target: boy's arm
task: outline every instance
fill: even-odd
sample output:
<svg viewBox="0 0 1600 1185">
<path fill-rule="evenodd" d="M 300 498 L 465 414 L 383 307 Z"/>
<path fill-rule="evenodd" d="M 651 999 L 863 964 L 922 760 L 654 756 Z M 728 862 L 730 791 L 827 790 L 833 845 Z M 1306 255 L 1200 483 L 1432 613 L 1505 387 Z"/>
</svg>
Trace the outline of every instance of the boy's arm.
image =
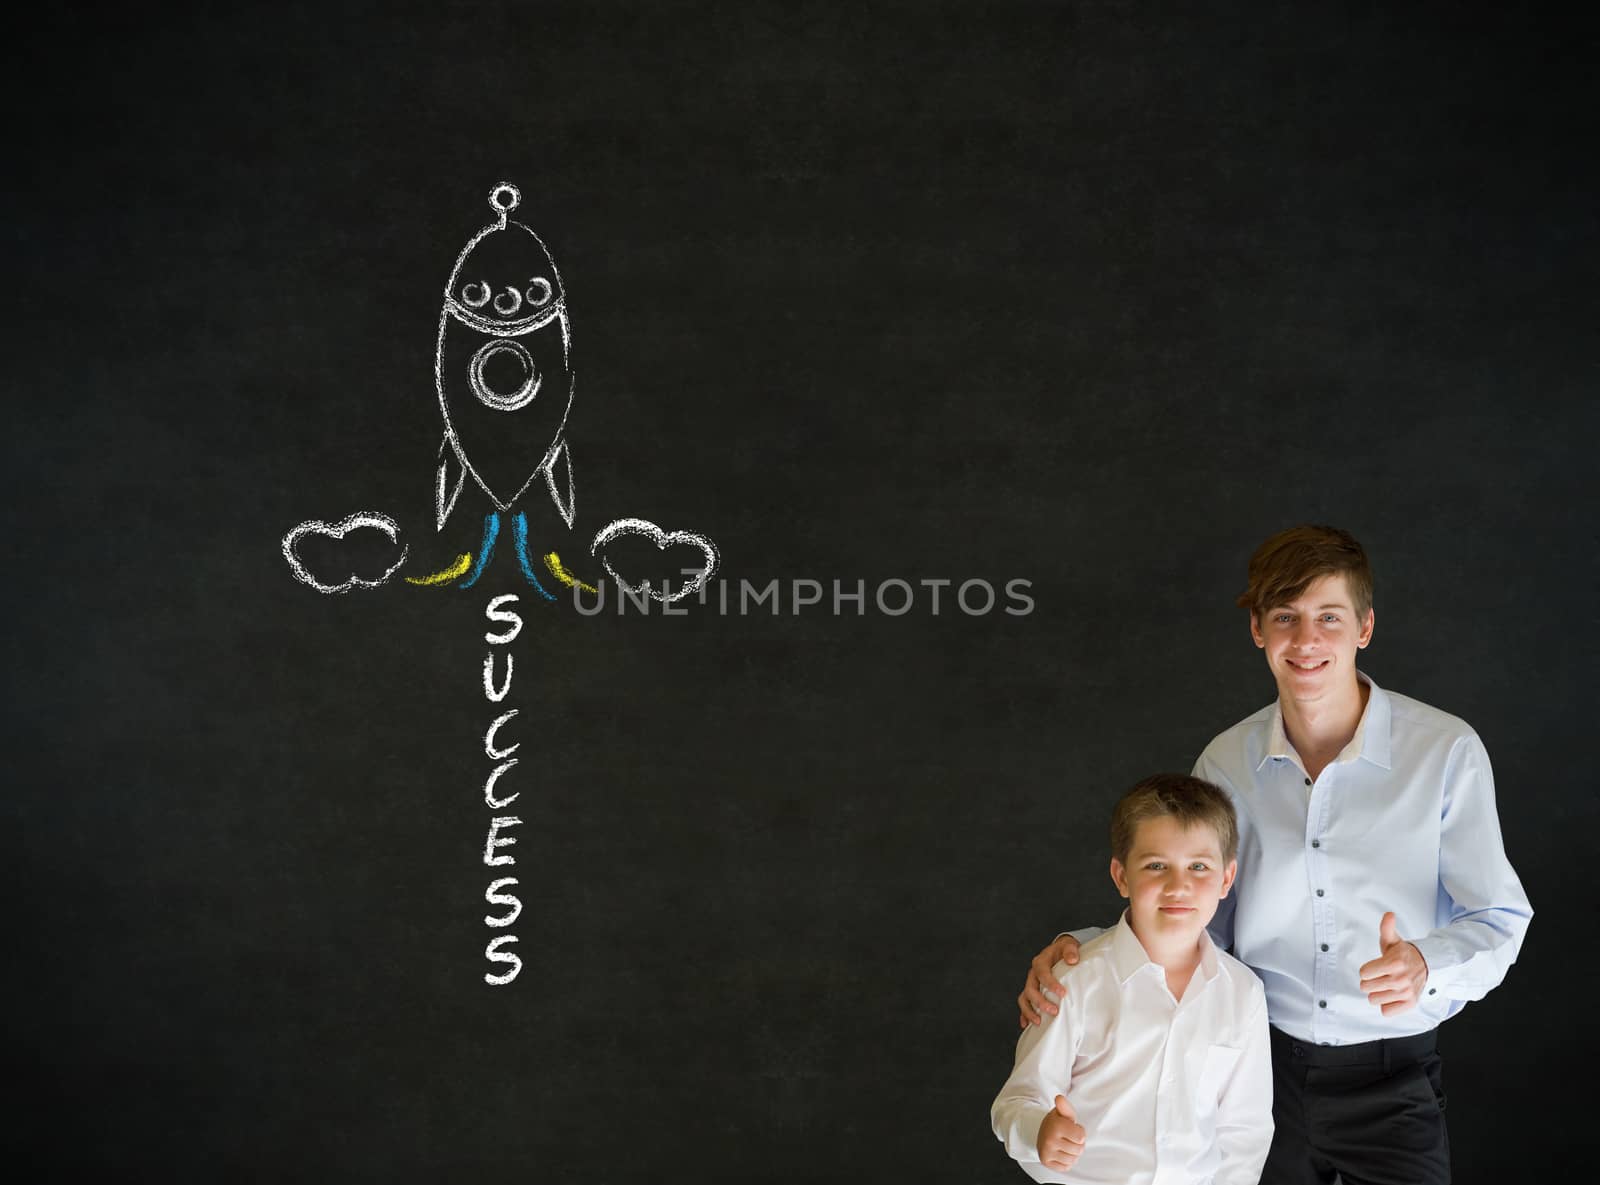
<svg viewBox="0 0 1600 1185">
<path fill-rule="evenodd" d="M 1263 989 L 1257 984 L 1254 991 L 1254 1007 L 1251 1019 L 1242 1037 L 1241 1054 L 1218 1099 L 1216 1117 L 1216 1136 L 1220 1160 L 1212 1185 L 1256 1185 L 1263 1168 L 1273 1134 L 1272 1108 L 1273 1088 L 1267 1016 Z"/>
<path fill-rule="evenodd" d="M 1013 1158 L 1025 1166 L 1037 1180 L 1051 1180 L 1055 1177 L 1038 1175 L 1050 1172 L 1041 1165 L 1037 1146 L 1040 1128 L 1058 1095 L 1068 1095 L 1071 1082 L 1071 1068 L 1081 1042 L 1081 1012 L 1069 998 L 1058 1015 L 1046 1015 L 1040 1025 L 1029 1025 L 1018 1038 L 1013 1070 L 991 1107 L 992 1130 Z M 1055 977 L 1067 978 L 1067 966 L 1058 963 L 1054 969 Z"/>
<path fill-rule="evenodd" d="M 1443 796 L 1439 864 L 1441 889 L 1449 896 L 1451 921 L 1411 941 L 1427 963 L 1427 979 L 1422 994 L 1436 993 L 1452 1001 L 1477 1000 L 1499 984 L 1517 955 L 1533 911 L 1504 850 L 1495 802 L 1492 770 L 1487 753 L 1475 733 L 1459 739 L 1448 763 Z M 1461 1005 L 1456 1002 L 1445 1015 L 1458 1011 Z"/>
</svg>

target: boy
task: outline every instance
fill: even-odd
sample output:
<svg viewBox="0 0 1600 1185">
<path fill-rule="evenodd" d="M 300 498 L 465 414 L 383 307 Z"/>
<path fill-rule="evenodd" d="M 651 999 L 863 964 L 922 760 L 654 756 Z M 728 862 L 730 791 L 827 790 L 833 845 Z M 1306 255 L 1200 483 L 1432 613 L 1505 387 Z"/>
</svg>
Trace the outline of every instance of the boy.
<svg viewBox="0 0 1600 1185">
<path fill-rule="evenodd" d="M 1198 778 L 1165 773 L 1146 779 L 1121 798 L 1112 815 L 1110 876 L 1129 905 L 1116 928 L 1083 946 L 1076 966 L 1057 963 L 1054 972 L 1069 989 L 1059 1014 L 1020 1035 L 1013 1072 L 991 1108 L 993 1131 L 1034 1180 L 1132 1185 L 1153 1182 L 1255 1185 L 1271 1140 L 1271 1074 L 1265 999 L 1261 983 L 1249 969 L 1213 944 L 1205 929 L 1232 885 L 1236 870 L 1237 824 L 1228 795 Z"/>
<path fill-rule="evenodd" d="M 1263 978 L 1271 1026 L 1275 1133 L 1262 1180 L 1267 1185 L 1360 1181 L 1369 1185 L 1441 1185 L 1451 1178 L 1436 1027 L 1499 984 L 1517 955 L 1533 910 L 1503 850 L 1489 760 L 1480 739 L 1464 721 L 1406 697 L 1385 692 L 1355 666 L 1374 631 L 1372 572 L 1361 545 L 1346 531 L 1302 525 L 1269 538 L 1250 559 L 1247 589 L 1238 599 L 1276 683 L 1278 700 L 1215 738 L 1198 759 L 1194 772 L 1226 789 L 1238 807 L 1244 868 L 1238 893 L 1217 913 L 1213 935 Z M 1019 1004 L 1024 1025 L 1056 1007 L 1041 992 L 1060 988 L 1049 968 L 1078 959 L 1076 940 L 1067 935 L 1036 957 Z"/>
</svg>

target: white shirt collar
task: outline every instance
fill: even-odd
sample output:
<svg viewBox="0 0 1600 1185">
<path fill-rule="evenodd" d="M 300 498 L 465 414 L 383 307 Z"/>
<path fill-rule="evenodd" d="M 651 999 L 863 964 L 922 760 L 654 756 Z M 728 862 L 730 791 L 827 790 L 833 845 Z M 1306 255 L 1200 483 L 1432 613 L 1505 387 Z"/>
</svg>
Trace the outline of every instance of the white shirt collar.
<svg viewBox="0 0 1600 1185">
<path fill-rule="evenodd" d="M 1124 985 L 1145 966 L 1155 967 L 1164 977 L 1165 971 L 1152 960 L 1129 924 L 1126 908 L 1111 936 L 1111 961 L 1119 985 Z M 1215 947 L 1207 931 L 1202 929 L 1199 939 L 1200 951 L 1199 969 L 1205 981 L 1209 982 L 1217 976 L 1220 966 Z"/>
<path fill-rule="evenodd" d="M 1391 705 L 1389 696 L 1366 673 L 1357 671 L 1357 679 L 1369 687 L 1369 697 L 1354 734 L 1336 758 L 1335 763 L 1362 758 L 1385 770 L 1390 769 Z M 1265 750 L 1258 768 L 1270 759 L 1297 757 L 1284 729 L 1281 699 L 1273 704 Z"/>
</svg>

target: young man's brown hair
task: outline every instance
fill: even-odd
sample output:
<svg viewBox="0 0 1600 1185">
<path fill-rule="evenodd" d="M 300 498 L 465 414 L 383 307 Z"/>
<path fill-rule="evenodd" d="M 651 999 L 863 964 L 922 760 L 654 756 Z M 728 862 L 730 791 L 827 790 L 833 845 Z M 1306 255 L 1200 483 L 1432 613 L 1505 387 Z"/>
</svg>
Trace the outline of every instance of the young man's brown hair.
<svg viewBox="0 0 1600 1185">
<path fill-rule="evenodd" d="M 1212 783 L 1189 775 L 1165 773 L 1145 778 L 1125 794 L 1114 808 L 1110 831 L 1112 855 L 1123 864 L 1127 864 L 1138 827 L 1145 820 L 1167 816 L 1175 817 L 1186 831 L 1199 823 L 1211 827 L 1218 838 L 1224 863 L 1234 860 L 1237 854 L 1238 835 L 1235 811 L 1227 794 Z"/>
<path fill-rule="evenodd" d="M 1363 619 L 1372 606 L 1373 576 L 1369 562 L 1359 542 L 1349 532 L 1329 526 L 1303 525 L 1284 530 L 1267 539 L 1253 554 L 1248 564 L 1248 586 L 1235 603 L 1257 616 L 1275 607 L 1293 602 L 1315 581 L 1329 575 L 1344 574 L 1357 617 Z"/>
</svg>

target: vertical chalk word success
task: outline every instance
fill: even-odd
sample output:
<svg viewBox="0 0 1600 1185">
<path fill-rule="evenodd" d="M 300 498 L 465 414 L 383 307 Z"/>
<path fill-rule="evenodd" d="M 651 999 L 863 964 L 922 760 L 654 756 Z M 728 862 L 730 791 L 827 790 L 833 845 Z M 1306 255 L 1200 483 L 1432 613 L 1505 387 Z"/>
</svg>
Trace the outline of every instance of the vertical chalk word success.
<svg viewBox="0 0 1600 1185">
<path fill-rule="evenodd" d="M 508 870 L 517 860 L 508 850 L 518 842 L 507 830 L 522 824 L 519 816 L 504 813 L 521 793 L 501 788 L 501 779 L 519 763 L 515 754 L 523 742 L 505 743 L 500 735 L 519 713 L 515 707 L 496 714 L 484 733 L 483 750 L 492 765 L 484 784 L 483 798 L 491 814 L 482 856 L 485 867 Z M 522 903 L 514 891 L 519 882 L 515 876 L 501 875 L 491 880 L 484 893 L 487 904 L 503 912 L 488 912 L 483 919 L 491 934 L 485 949 L 486 961 L 504 969 L 485 972 L 484 981 L 491 986 L 505 986 L 516 979 L 523 962 L 511 947 L 519 940 L 509 929 L 522 912 Z M 506 647 L 518 636 L 524 623 L 513 607 L 519 598 L 509 594 L 495 597 L 486 604 L 485 615 L 492 625 L 502 627 L 484 634 L 489 647 L 483 666 L 483 691 L 491 711 L 503 706 L 512 685 L 515 658 Z M 503 658 L 503 674 L 499 673 L 497 658 Z"/>
</svg>

